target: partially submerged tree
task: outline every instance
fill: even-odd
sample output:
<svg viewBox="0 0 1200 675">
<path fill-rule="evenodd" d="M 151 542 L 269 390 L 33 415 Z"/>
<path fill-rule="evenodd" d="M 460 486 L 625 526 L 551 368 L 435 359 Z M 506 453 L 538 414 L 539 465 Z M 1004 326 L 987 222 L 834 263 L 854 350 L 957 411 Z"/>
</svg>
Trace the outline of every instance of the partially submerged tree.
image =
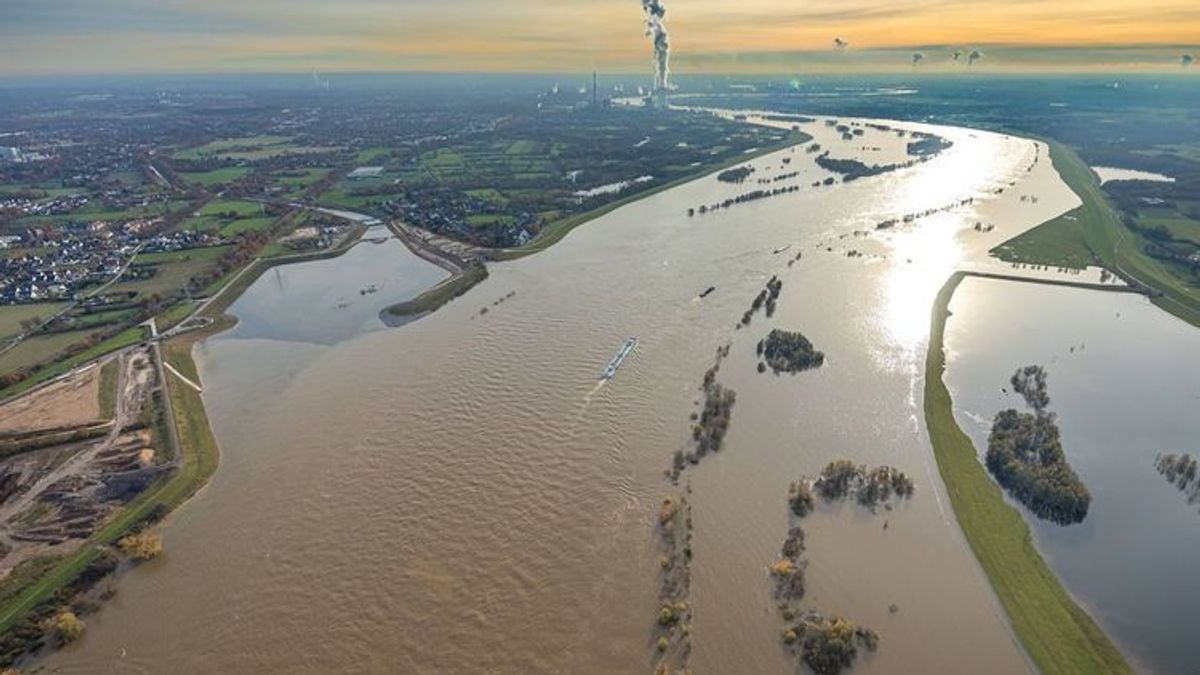
<svg viewBox="0 0 1200 675">
<path fill-rule="evenodd" d="M 129 535 L 119 540 L 118 545 L 122 552 L 135 561 L 144 561 L 152 559 L 161 554 L 163 549 L 162 537 L 147 531 L 137 533 Z"/>
<path fill-rule="evenodd" d="M 71 610 L 63 610 L 53 619 L 53 628 L 56 639 L 61 644 L 68 644 L 78 639 L 83 633 L 85 629 L 85 625 Z"/>
</svg>

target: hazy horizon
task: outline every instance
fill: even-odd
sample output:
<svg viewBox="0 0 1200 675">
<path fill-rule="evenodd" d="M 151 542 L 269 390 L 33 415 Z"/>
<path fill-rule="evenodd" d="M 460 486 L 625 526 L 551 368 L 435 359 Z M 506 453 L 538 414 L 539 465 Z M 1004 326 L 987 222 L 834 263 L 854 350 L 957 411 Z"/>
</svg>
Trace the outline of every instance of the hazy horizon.
<svg viewBox="0 0 1200 675">
<path fill-rule="evenodd" d="M 648 66 L 651 58 L 640 3 L 635 0 L 585 0 L 560 6 L 529 0 L 499 4 L 473 0 L 394 2 L 355 0 L 335 4 L 306 0 L 290 1 L 284 10 L 265 0 L 202 3 L 195 0 L 111 0 L 98 12 L 94 3 L 77 0 L 0 0 L 0 75 L 286 72 L 493 72 L 541 73 L 574 71 L 639 72 Z M 673 72 L 697 73 L 878 72 L 966 69 L 965 54 L 981 52 L 974 69 L 1019 72 L 1181 70 L 1181 55 L 1200 53 L 1200 5 L 1178 0 L 1149 0 L 1134 7 L 1114 0 L 1057 3 L 920 0 L 853 0 L 835 7 L 793 5 L 772 0 L 748 0 L 733 6 L 711 0 L 664 1 Z"/>
</svg>

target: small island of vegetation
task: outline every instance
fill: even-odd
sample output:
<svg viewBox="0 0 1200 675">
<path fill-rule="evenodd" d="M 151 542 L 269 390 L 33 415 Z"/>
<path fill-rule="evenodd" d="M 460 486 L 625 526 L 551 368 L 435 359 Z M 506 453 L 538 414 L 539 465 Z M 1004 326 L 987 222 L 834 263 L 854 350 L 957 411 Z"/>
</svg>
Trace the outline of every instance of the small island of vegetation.
<svg viewBox="0 0 1200 675">
<path fill-rule="evenodd" d="M 798 522 L 812 512 L 815 502 L 809 480 L 801 479 L 790 486 L 788 500 L 792 523 L 782 547 L 780 558 L 769 567 L 779 611 L 785 623 L 781 638 L 786 648 L 814 672 L 823 675 L 834 675 L 853 665 L 860 649 L 876 650 L 879 636 L 872 630 L 840 617 L 826 617 L 815 609 L 800 607 L 806 592 L 805 532 Z M 886 466 L 871 470 L 843 459 L 830 463 L 812 485 L 824 499 L 842 499 L 852 493 L 857 493 L 861 504 L 875 504 L 881 499 L 880 494 L 910 496 L 913 491 L 912 484 L 904 474 Z"/>
<path fill-rule="evenodd" d="M 758 371 L 763 372 L 767 366 L 777 374 L 781 372 L 795 373 L 820 367 L 824 362 L 825 356 L 823 352 L 816 350 L 810 340 L 800 333 L 773 329 L 766 338 L 760 341 L 757 346 L 758 353 L 763 359 Z"/>
<path fill-rule="evenodd" d="M 1156 458 L 1155 464 L 1158 471 L 1165 479 L 1185 495 L 1189 504 L 1200 502 L 1200 468 L 1196 459 L 1188 454 L 1184 453 L 1178 455 L 1174 454 L 1160 455 Z"/>
<path fill-rule="evenodd" d="M 815 164 L 832 173 L 839 174 L 843 177 L 843 182 L 849 182 L 862 178 L 879 175 L 906 168 L 928 161 L 944 150 L 952 146 L 952 142 L 937 136 L 923 132 L 914 132 L 910 135 L 918 140 L 908 143 L 906 150 L 908 155 L 914 158 L 907 161 L 880 165 L 869 165 L 856 159 L 833 158 L 827 150 L 815 158 Z M 855 129 L 852 135 L 843 131 L 843 139 L 849 140 L 854 135 L 861 135 L 861 130 Z"/>
<path fill-rule="evenodd" d="M 785 620 L 785 627 L 782 632 L 782 641 L 788 650 L 799 657 L 802 662 L 819 675 L 835 675 L 853 664 L 860 648 L 875 650 L 878 645 L 878 635 L 872 630 L 839 617 L 829 618 L 812 609 L 802 609 L 798 606 L 805 593 L 804 532 L 799 526 L 790 529 L 782 549 L 782 557 L 772 565 L 770 572 L 775 584 L 780 613 Z"/>
<path fill-rule="evenodd" d="M 692 611 L 687 601 L 690 588 L 690 573 L 692 526 L 691 510 L 684 494 L 672 494 L 663 499 L 657 517 L 657 529 L 661 553 L 659 562 L 660 567 L 658 603 L 659 608 L 655 617 L 654 630 L 657 635 L 656 648 L 661 656 L 655 673 L 672 673 L 685 670 L 691 650 L 690 631 Z"/>
<path fill-rule="evenodd" d="M 778 298 L 781 292 L 783 282 L 773 275 L 766 285 L 753 300 L 750 307 L 743 315 L 739 324 L 736 328 L 747 325 L 751 322 L 753 315 L 761 309 L 765 309 L 767 317 L 773 316 Z"/>
<path fill-rule="evenodd" d="M 878 646 L 878 633 L 840 617 L 829 618 L 810 610 L 790 628 L 784 631 L 784 642 L 798 646 L 801 660 L 818 675 L 835 675 L 853 664 L 861 647 L 873 652 Z"/>
<path fill-rule="evenodd" d="M 1029 365 L 1016 371 L 1010 379 L 1014 391 L 1023 396 L 1028 406 L 1037 411 L 1042 411 L 1046 409 L 1050 402 L 1047 385 L 1047 374 L 1044 367 L 1037 365 Z"/>
<path fill-rule="evenodd" d="M 1011 409 L 1004 410 L 996 415 L 988 441 L 986 465 L 1001 486 L 1040 518 L 1064 525 L 1081 522 L 1086 516 L 1090 503 L 1090 492 L 1068 464 L 1060 442 L 1060 434 L 1054 414 L 1044 410 L 1050 399 L 1046 391 L 1045 371 L 1039 366 L 1029 366 L 1016 372 L 1011 380 L 1014 387 L 1029 403 L 1034 412 L 1026 413 Z"/>
<path fill-rule="evenodd" d="M 722 171 L 717 174 L 717 179 L 722 182 L 731 183 L 743 183 L 754 171 L 753 167 L 746 166 L 741 166 Z"/>
<path fill-rule="evenodd" d="M 906 147 L 907 154 L 911 156 L 922 157 L 935 155 L 952 146 L 952 142 L 939 136 L 925 132 L 913 131 L 911 137 L 917 139 L 908 143 Z"/>
<path fill-rule="evenodd" d="M 888 502 L 894 497 L 909 499 L 915 491 L 914 483 L 906 474 L 894 468 L 887 466 L 871 468 L 864 465 L 857 465 L 847 459 L 833 460 L 822 470 L 821 475 L 812 483 L 812 489 L 826 501 L 838 501 L 853 495 L 860 505 L 871 507 Z M 793 511 L 797 510 L 793 502 Z"/>
<path fill-rule="evenodd" d="M 671 467 L 666 473 L 673 481 L 677 481 L 687 464 L 698 464 L 701 459 L 710 452 L 715 452 L 720 449 L 729 425 L 732 409 L 736 401 L 736 392 L 717 382 L 716 378 L 722 360 L 728 355 L 730 347 L 728 344 L 718 348 L 714 364 L 705 372 L 700 389 L 705 396 L 700 411 L 691 413 L 693 447 L 690 451 L 678 450 L 674 453 Z"/>
</svg>

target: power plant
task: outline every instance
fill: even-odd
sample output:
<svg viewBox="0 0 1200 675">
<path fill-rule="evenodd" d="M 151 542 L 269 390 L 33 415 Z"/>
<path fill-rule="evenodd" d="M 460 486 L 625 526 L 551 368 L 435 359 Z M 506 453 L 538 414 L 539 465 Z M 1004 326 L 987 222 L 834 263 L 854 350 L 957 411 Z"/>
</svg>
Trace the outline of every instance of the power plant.
<svg viewBox="0 0 1200 675">
<path fill-rule="evenodd" d="M 669 38 L 665 23 L 665 8 L 660 0 L 641 0 L 645 18 L 645 34 L 652 40 L 653 50 L 654 80 L 646 104 L 656 108 L 665 109 L 668 103 L 667 98 L 669 90 L 669 61 L 670 49 Z"/>
</svg>

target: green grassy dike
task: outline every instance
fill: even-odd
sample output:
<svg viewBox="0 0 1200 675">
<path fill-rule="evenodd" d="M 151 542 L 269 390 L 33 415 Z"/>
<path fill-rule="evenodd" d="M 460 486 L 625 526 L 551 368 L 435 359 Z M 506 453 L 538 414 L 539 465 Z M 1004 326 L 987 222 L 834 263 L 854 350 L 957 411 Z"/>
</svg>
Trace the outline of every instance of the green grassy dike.
<svg viewBox="0 0 1200 675">
<path fill-rule="evenodd" d="M 1029 528 L 1020 514 L 1006 502 L 999 487 L 988 475 L 969 437 L 962 431 L 954 417 L 952 399 L 943 379 L 946 363 L 943 343 L 949 303 L 964 276 L 956 272 L 945 284 L 934 303 L 925 375 L 924 407 L 926 423 L 939 470 L 962 531 L 1001 602 L 1020 641 L 1041 672 L 1048 675 L 1094 673 L 1133 673 L 1119 650 L 1085 610 L 1081 608 L 1059 582 L 1034 545 Z"/>
<path fill-rule="evenodd" d="M 995 248 L 992 253 L 1002 260 L 1010 262 L 1077 268 L 1098 264 L 1162 293 L 1151 299 L 1157 306 L 1200 328 L 1200 288 L 1174 273 L 1166 262 L 1155 259 L 1145 253 L 1146 240 L 1123 224 L 1117 211 L 1109 202 L 1102 190 L 1098 176 L 1075 152 L 1060 142 L 1048 139 L 1040 139 L 1048 144 L 1054 165 L 1066 183 L 1082 199 L 1082 205 L 1075 210 L 1051 220 Z"/>
<path fill-rule="evenodd" d="M 484 264 L 473 264 L 460 273 L 450 277 L 412 299 L 389 306 L 383 311 L 393 316 L 412 316 L 424 314 L 434 311 L 450 301 L 462 295 L 489 276 Z"/>
</svg>

